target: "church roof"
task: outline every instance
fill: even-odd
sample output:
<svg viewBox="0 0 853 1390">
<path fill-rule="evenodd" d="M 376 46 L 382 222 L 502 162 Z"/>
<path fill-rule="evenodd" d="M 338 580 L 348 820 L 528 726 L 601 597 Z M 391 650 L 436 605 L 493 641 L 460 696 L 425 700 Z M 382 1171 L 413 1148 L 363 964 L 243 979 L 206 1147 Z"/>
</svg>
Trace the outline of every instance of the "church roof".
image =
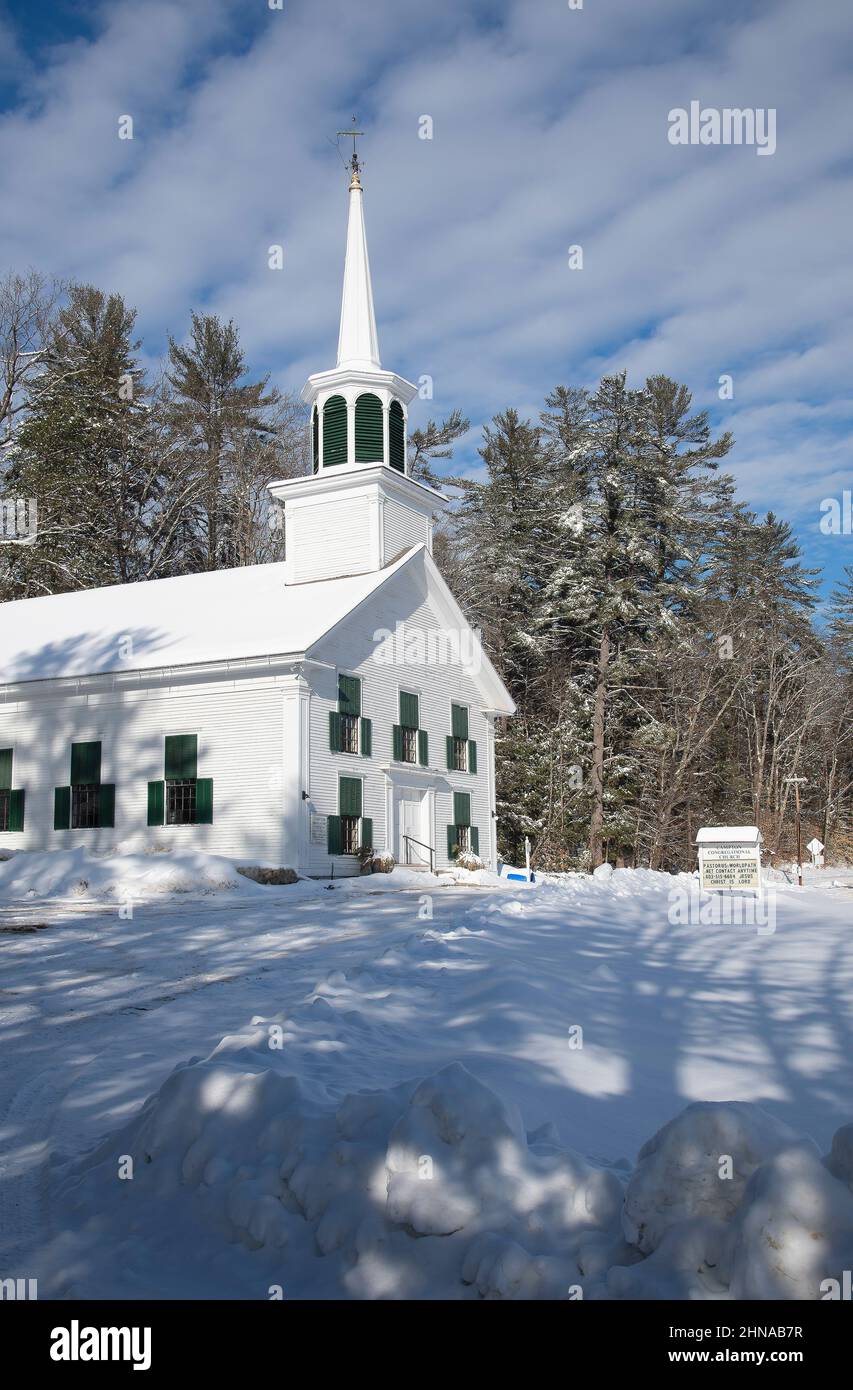
<svg viewBox="0 0 853 1390">
<path fill-rule="evenodd" d="M 286 586 L 284 562 L 217 571 L 0 603 L 0 684 L 145 670 L 303 653 L 383 583 L 413 555 L 417 546 L 380 571 Z"/>
</svg>

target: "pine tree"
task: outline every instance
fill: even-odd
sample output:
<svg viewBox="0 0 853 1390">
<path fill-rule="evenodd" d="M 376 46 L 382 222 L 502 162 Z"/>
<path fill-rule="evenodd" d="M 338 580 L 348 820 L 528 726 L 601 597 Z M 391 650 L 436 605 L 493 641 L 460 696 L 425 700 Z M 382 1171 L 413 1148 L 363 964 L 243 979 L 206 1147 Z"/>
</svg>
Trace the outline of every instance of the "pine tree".
<svg viewBox="0 0 853 1390">
<path fill-rule="evenodd" d="M 840 669 L 848 674 L 853 676 L 853 565 L 845 567 L 842 578 L 835 585 L 831 598 L 828 632 L 830 642 Z"/>
<path fill-rule="evenodd" d="M 117 294 L 107 296 L 93 286 L 73 286 L 57 318 L 40 375 L 30 383 L 25 419 L 18 431 L 7 476 L 7 487 L 18 495 L 37 499 L 39 531 L 34 545 L 14 548 L 6 581 L 8 593 L 25 596 L 132 580 L 144 569 L 147 528 L 158 490 L 158 465 L 152 461 L 149 443 L 150 424 L 143 375 L 135 355 L 139 345 L 131 339 L 136 315 Z"/>
<path fill-rule="evenodd" d="M 237 328 L 231 321 L 224 325 L 215 315 L 192 314 L 191 341 L 185 348 L 170 337 L 167 380 L 171 393 L 167 402 L 171 465 L 186 488 L 181 543 L 185 568 L 208 570 L 255 561 L 257 533 L 267 519 L 265 484 L 285 471 L 280 467 L 282 414 L 292 415 L 294 405 L 268 384 L 268 376 L 254 382 L 244 381 L 246 366 Z"/>
</svg>

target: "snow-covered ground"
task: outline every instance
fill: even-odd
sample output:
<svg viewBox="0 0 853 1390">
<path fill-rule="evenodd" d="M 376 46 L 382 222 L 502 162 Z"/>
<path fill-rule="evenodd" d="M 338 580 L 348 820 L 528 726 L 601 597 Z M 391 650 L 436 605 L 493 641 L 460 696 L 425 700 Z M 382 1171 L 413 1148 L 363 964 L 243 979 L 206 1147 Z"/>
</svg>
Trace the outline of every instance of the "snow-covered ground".
<svg viewBox="0 0 853 1390">
<path fill-rule="evenodd" d="M 715 899 L 697 899 L 690 880 L 642 871 L 551 879 L 532 886 L 395 872 L 336 883 L 261 887 L 207 856 L 126 854 L 98 858 L 80 853 L 15 856 L 0 867 L 0 1277 L 38 1277 L 40 1297 L 270 1297 L 406 1297 L 822 1297 L 821 1283 L 853 1267 L 853 1127 L 853 1052 L 853 873 L 823 870 L 803 891 L 780 884 L 769 927 L 714 922 Z"/>
</svg>

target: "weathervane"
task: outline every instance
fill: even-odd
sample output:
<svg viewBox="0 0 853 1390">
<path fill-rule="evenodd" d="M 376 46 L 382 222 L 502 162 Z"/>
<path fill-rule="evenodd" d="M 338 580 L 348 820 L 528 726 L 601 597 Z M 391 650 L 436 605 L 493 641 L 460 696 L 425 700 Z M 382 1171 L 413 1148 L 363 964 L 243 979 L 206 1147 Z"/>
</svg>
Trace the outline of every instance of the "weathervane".
<svg viewBox="0 0 853 1390">
<path fill-rule="evenodd" d="M 338 138 L 345 136 L 353 139 L 353 152 L 350 165 L 351 169 L 351 179 L 350 188 L 361 186 L 359 177 L 362 167 L 357 154 L 357 138 L 364 133 L 357 129 L 357 118 L 353 115 L 352 122 L 352 128 L 337 132 Z"/>
</svg>

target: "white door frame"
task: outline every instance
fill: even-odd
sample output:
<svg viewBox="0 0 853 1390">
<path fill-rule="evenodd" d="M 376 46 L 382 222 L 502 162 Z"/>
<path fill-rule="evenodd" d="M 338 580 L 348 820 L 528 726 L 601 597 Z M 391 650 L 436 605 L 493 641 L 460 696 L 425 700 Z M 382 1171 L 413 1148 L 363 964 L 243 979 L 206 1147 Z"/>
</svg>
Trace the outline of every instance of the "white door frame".
<svg viewBox="0 0 853 1390">
<path fill-rule="evenodd" d="M 393 800 L 393 815 L 394 853 L 398 863 L 406 865 L 406 850 L 404 837 L 403 805 L 418 806 L 416 826 L 408 831 L 412 836 L 423 844 L 430 845 L 429 832 L 427 821 L 429 806 L 429 794 L 426 788 L 408 785 L 400 785 L 394 787 Z M 413 846 L 412 850 L 413 858 L 417 855 L 417 860 L 429 867 L 430 858 L 426 850 Z"/>
</svg>

